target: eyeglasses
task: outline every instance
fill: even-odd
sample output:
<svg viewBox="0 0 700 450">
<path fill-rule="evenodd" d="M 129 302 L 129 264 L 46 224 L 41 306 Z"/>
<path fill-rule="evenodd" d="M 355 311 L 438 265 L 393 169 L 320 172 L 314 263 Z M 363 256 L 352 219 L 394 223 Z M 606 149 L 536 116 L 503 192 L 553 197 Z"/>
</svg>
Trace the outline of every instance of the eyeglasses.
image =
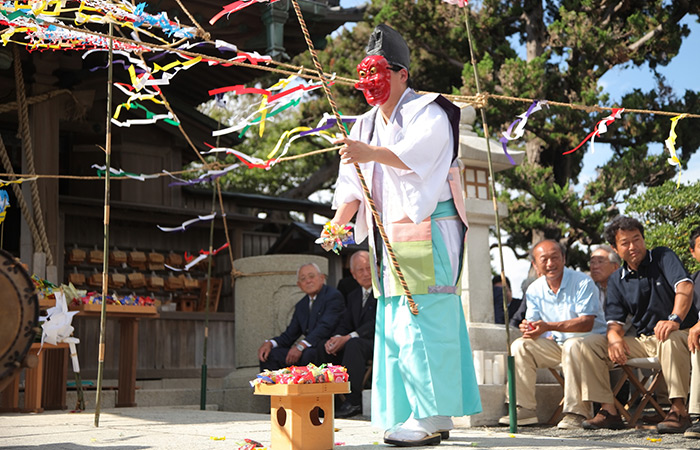
<svg viewBox="0 0 700 450">
<path fill-rule="evenodd" d="M 600 257 L 593 257 L 595 258 L 591 258 L 590 263 L 591 266 L 596 265 L 602 265 L 606 263 L 610 263 L 611 262 L 608 258 Z"/>
<path fill-rule="evenodd" d="M 298 281 L 302 283 L 306 281 L 307 280 L 315 280 L 313 279 L 317 278 L 318 274 L 314 273 L 311 273 L 311 274 L 300 276 Z"/>
</svg>

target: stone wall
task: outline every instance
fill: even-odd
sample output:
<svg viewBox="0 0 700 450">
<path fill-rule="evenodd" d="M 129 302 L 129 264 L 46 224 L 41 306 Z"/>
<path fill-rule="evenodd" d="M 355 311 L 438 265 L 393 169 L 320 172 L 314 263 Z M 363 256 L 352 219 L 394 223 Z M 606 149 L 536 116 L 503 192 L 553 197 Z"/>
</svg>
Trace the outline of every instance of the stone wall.
<svg viewBox="0 0 700 450">
<path fill-rule="evenodd" d="M 264 340 L 277 336 L 285 329 L 290 322 L 295 304 L 305 295 L 297 286 L 297 270 L 301 265 L 312 262 L 317 264 L 323 273 L 328 274 L 328 260 L 322 256 L 304 255 L 267 255 L 234 260 L 234 269 L 245 275 L 236 278 L 235 285 L 235 362 L 237 368 L 258 366 L 257 350 Z"/>
</svg>

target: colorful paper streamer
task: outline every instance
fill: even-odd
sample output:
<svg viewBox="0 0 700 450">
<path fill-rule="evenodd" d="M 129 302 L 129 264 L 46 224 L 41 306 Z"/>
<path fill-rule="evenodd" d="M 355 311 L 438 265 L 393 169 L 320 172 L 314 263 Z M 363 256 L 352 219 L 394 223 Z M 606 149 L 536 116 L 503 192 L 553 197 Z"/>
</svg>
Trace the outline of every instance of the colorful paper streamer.
<svg viewBox="0 0 700 450">
<path fill-rule="evenodd" d="M 217 213 L 213 213 L 208 215 L 199 216 L 196 218 L 185 221 L 180 226 L 176 227 L 163 227 L 157 224 L 157 228 L 164 232 L 177 232 L 184 231 L 192 225 L 200 221 L 208 221 L 212 220 L 216 217 Z"/>
<path fill-rule="evenodd" d="M 227 16 L 231 14 L 241 10 L 255 3 L 262 3 L 266 2 L 273 3 L 279 0 L 239 0 L 232 3 L 225 5 L 219 13 L 218 13 L 209 20 L 210 25 L 214 25 L 219 19 L 225 15 Z"/>
<path fill-rule="evenodd" d="M 10 206 L 10 201 L 8 192 L 5 190 L 0 190 L 0 225 L 4 222 L 6 215 L 7 210 Z"/>
<path fill-rule="evenodd" d="M 678 170 L 677 189 L 680 185 L 681 177 L 681 163 L 677 155 L 675 147 L 676 143 L 677 135 L 675 131 L 676 126 L 679 120 L 680 120 L 688 116 L 684 113 L 674 117 L 670 119 L 671 121 L 671 126 L 669 136 L 666 140 L 665 143 L 670 153 L 671 157 L 667 159 L 668 163 L 673 166 L 678 166 Z"/>
<path fill-rule="evenodd" d="M 613 123 L 617 119 L 619 119 L 624 111 L 624 108 L 613 108 L 611 114 L 602 120 L 597 123 L 594 130 L 590 133 L 587 136 L 580 144 L 573 149 L 563 153 L 565 155 L 572 153 L 579 149 L 586 142 L 590 139 L 591 143 L 591 150 L 594 154 L 594 139 L 607 131 L 608 126 Z"/>
<path fill-rule="evenodd" d="M 503 136 L 500 139 L 504 153 L 512 165 L 517 165 L 509 154 L 507 150 L 507 143 L 512 140 L 520 139 L 524 134 L 524 129 L 531 114 L 541 110 L 543 106 L 547 106 L 547 101 L 543 100 L 536 100 L 528 107 L 527 111 L 519 115 L 517 119 L 510 124 L 506 132 L 502 132 Z"/>
</svg>

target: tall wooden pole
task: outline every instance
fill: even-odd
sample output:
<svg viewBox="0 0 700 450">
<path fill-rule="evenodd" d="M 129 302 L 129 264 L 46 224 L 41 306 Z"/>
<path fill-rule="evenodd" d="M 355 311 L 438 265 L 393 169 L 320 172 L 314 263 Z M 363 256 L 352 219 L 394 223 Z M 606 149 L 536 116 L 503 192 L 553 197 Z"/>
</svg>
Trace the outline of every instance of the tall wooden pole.
<svg viewBox="0 0 700 450">
<path fill-rule="evenodd" d="M 516 395 L 515 388 L 515 370 L 514 359 L 511 353 L 510 346 L 510 334 L 507 301 L 508 288 L 505 278 L 503 254 L 501 239 L 500 218 L 499 216 L 494 174 L 490 144 L 490 138 L 485 111 L 485 106 L 480 109 L 484 130 L 487 152 L 487 157 L 489 172 L 496 229 L 496 234 L 500 264 L 500 274 L 503 288 L 503 295 L 506 338 L 507 360 L 507 369 L 509 392 L 509 408 L 510 430 L 511 434 L 517 432 Z M 469 7 L 464 8 L 465 14 L 465 22 L 468 39 L 471 62 L 473 69 L 477 95 L 481 95 L 481 91 L 472 42 L 472 35 L 469 20 Z"/>
<path fill-rule="evenodd" d="M 212 268 L 213 248 L 214 226 L 215 221 L 213 217 L 210 226 L 209 251 L 208 258 L 208 268 L 206 289 L 205 302 L 205 324 L 204 331 L 203 354 L 203 360 L 201 374 L 200 410 L 206 410 L 207 369 L 208 336 L 209 326 L 209 309 L 211 293 L 211 282 Z M 212 206 L 211 210 L 212 214 L 216 214 L 216 183 L 218 183 L 218 179 L 212 181 Z"/>
<path fill-rule="evenodd" d="M 110 179 L 111 157 L 111 130 L 113 71 L 113 25 L 110 21 L 109 29 L 108 75 L 107 92 L 106 140 L 105 147 L 105 180 L 104 213 L 103 260 L 102 287 L 102 297 L 101 308 L 98 365 L 97 386 L 94 425 L 99 428 L 99 423 L 102 395 L 102 385 L 105 353 L 106 317 L 106 299 L 108 291 L 108 267 L 109 245 L 110 201 Z"/>
</svg>

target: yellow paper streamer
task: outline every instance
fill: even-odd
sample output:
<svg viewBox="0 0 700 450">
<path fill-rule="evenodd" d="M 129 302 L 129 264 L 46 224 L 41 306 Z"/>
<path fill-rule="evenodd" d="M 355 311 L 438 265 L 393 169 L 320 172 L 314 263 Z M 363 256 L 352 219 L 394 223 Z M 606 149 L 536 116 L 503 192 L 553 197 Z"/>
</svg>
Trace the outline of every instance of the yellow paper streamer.
<svg viewBox="0 0 700 450">
<path fill-rule="evenodd" d="M 262 137 L 264 132 L 265 126 L 265 121 L 267 114 L 267 102 L 268 96 L 264 95 L 258 110 L 261 114 L 259 129 L 259 136 Z M 291 81 L 297 77 L 296 75 L 290 75 L 288 78 L 279 80 L 279 81 L 267 89 L 270 91 L 277 90 L 281 90 L 285 88 Z"/>
<path fill-rule="evenodd" d="M 666 140 L 665 143 L 670 153 L 671 157 L 667 160 L 670 165 L 674 166 L 678 166 L 679 171 L 678 175 L 677 184 L 677 188 L 679 188 L 681 179 L 681 163 L 677 155 L 675 147 L 677 135 L 675 131 L 676 126 L 678 121 L 686 117 L 688 115 L 684 113 L 670 119 L 671 121 L 671 126 L 669 136 Z"/>
</svg>

